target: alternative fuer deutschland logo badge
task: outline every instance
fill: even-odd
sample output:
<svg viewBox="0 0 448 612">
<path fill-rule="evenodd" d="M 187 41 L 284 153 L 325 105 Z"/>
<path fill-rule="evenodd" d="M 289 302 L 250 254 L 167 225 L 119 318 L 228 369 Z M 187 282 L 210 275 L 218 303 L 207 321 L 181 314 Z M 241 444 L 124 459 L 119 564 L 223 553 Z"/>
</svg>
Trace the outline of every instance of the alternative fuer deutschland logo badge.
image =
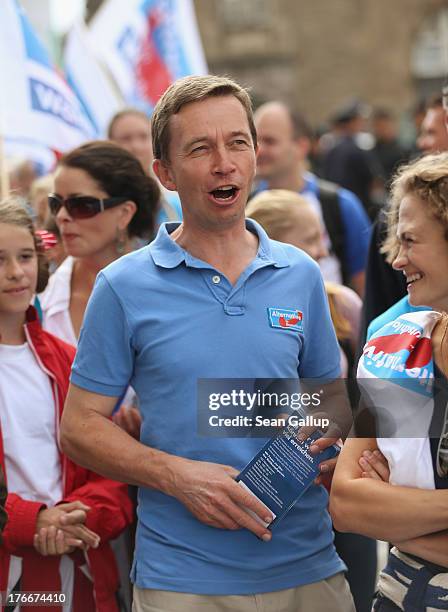
<svg viewBox="0 0 448 612">
<path fill-rule="evenodd" d="M 268 308 L 268 313 L 270 325 L 272 328 L 289 329 L 294 330 L 299 332 L 303 332 L 303 313 L 298 310 L 294 310 L 275 308 Z"/>
</svg>

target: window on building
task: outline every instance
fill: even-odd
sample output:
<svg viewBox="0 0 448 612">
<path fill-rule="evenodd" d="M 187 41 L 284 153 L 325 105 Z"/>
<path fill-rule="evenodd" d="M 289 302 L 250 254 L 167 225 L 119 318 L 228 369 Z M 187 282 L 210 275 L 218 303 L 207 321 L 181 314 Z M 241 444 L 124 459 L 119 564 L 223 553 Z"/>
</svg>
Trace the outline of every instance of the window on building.
<svg viewBox="0 0 448 612">
<path fill-rule="evenodd" d="M 271 5 L 269 0 L 217 0 L 217 7 L 219 18 L 225 29 L 235 31 L 261 29 L 269 27 L 271 12 Z"/>
<path fill-rule="evenodd" d="M 416 81 L 417 89 L 417 93 L 422 96 L 426 96 L 440 91 L 442 83 L 445 81 L 448 75 L 448 8 L 443 8 L 430 16 L 424 21 L 416 37 L 412 51 L 411 60 L 411 65 L 412 73 Z"/>
</svg>

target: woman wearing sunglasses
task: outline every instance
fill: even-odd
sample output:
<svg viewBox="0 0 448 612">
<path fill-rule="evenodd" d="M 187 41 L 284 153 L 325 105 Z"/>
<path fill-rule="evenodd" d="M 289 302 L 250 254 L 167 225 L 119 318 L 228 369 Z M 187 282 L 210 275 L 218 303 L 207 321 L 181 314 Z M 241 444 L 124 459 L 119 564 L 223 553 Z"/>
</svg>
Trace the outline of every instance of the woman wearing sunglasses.
<svg viewBox="0 0 448 612">
<path fill-rule="evenodd" d="M 155 180 L 146 175 L 137 159 L 121 147 L 106 141 L 99 141 L 86 144 L 70 152 L 60 160 L 54 178 L 54 191 L 48 198 L 50 210 L 60 231 L 63 244 L 68 257 L 52 276 L 48 288 L 40 297 L 44 328 L 71 344 L 76 345 L 84 313 L 97 273 L 114 260 L 138 246 L 138 239 L 149 240 L 152 236 L 154 228 L 154 217 L 158 206 L 159 190 Z"/>
<path fill-rule="evenodd" d="M 403 272 L 406 279 L 409 301 L 412 306 L 427 306 L 426 310 L 405 313 L 385 325 L 367 341 L 358 366 L 363 401 L 375 418 L 375 438 L 348 439 L 340 456 L 334 477 L 331 498 L 331 511 L 336 526 L 339 530 L 356 532 L 393 543 L 387 565 L 380 574 L 374 610 L 385 612 L 396 610 L 414 611 L 448 610 L 448 285 L 448 153 L 425 157 L 400 170 L 392 186 L 392 202 L 385 248 L 394 268 Z"/>
</svg>

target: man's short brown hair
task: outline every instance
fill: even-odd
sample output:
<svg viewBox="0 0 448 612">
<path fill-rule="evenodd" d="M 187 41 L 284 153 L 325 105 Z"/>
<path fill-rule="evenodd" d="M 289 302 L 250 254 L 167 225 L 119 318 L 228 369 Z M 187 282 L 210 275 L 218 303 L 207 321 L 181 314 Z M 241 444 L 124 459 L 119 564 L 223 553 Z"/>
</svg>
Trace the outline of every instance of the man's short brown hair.
<svg viewBox="0 0 448 612">
<path fill-rule="evenodd" d="M 110 140 L 114 140 L 113 132 L 115 127 L 119 120 L 125 117 L 132 116 L 141 118 L 143 121 L 147 122 L 149 128 L 150 123 L 150 119 L 146 113 L 136 108 L 129 107 L 121 110 L 114 114 L 114 115 L 110 121 L 107 130 L 107 138 Z"/>
<path fill-rule="evenodd" d="M 169 163 L 169 145 L 170 141 L 169 122 L 171 117 L 176 114 L 187 104 L 205 99 L 209 97 L 214 97 L 232 95 L 238 99 L 246 112 L 250 130 L 255 148 L 257 143 L 256 131 L 253 119 L 252 104 L 247 90 L 242 87 L 232 80 L 226 77 L 208 75 L 206 76 L 189 76 L 177 80 L 167 89 L 156 105 L 151 121 L 152 129 L 152 140 L 154 157 L 166 163 Z"/>
</svg>

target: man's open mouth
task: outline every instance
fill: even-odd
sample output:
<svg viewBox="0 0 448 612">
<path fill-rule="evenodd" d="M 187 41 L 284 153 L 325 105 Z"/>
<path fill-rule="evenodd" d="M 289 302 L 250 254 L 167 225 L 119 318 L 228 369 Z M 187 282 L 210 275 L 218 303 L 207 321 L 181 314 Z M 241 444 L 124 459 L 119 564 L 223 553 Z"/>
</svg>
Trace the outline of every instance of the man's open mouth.
<svg viewBox="0 0 448 612">
<path fill-rule="evenodd" d="M 233 200 L 237 194 L 239 190 L 236 186 L 224 186 L 211 191 L 210 194 L 217 200 L 225 202 Z"/>
</svg>

